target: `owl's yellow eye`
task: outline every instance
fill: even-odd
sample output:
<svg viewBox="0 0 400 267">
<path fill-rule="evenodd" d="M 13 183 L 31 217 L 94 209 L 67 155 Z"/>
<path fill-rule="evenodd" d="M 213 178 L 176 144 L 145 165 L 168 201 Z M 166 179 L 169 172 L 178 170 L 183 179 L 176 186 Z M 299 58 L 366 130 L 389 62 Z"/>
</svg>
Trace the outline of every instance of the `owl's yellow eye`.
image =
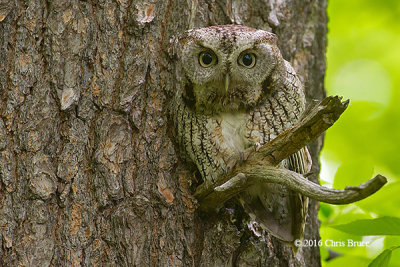
<svg viewBox="0 0 400 267">
<path fill-rule="evenodd" d="M 199 54 L 199 62 L 202 67 L 209 67 L 217 63 L 217 58 L 215 54 L 213 52 L 209 51 L 204 51 Z"/>
<path fill-rule="evenodd" d="M 255 63 L 256 63 L 256 59 L 255 54 L 251 53 L 244 53 L 239 57 L 238 62 L 238 64 L 247 68 L 251 68 L 254 67 Z"/>
</svg>

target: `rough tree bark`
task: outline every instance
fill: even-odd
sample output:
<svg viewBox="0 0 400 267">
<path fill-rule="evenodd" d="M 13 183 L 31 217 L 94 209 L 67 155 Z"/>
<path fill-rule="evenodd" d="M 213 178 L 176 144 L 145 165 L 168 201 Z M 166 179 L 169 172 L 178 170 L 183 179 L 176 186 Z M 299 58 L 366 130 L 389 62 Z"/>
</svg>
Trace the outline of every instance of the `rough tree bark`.
<svg viewBox="0 0 400 267">
<path fill-rule="evenodd" d="M 245 215 L 232 200 L 214 216 L 199 213 L 188 182 L 193 174 L 178 157 L 171 133 L 171 125 L 167 107 L 173 90 L 171 86 L 174 72 L 167 51 L 171 37 L 189 28 L 223 24 L 241 24 L 274 32 L 279 36 L 279 46 L 285 59 L 291 62 L 305 84 L 307 99 L 322 99 L 325 95 L 323 84 L 325 65 L 326 25 L 326 0 L 305 1 L 301 0 L 224 0 L 160 1 L 152 0 L 46 1 L 42 0 L 14 1 L 0 0 L 0 251 L 0 266 L 99 266 L 103 265 L 132 266 L 320 266 L 319 247 L 303 248 L 295 258 L 287 245 L 264 233 L 258 237 L 251 233 L 245 223 Z M 317 202 L 311 200 L 305 239 L 318 239 Z M 318 156 L 322 143 L 321 138 L 310 146 L 314 163 L 312 180 L 316 182 L 319 169 Z"/>
</svg>

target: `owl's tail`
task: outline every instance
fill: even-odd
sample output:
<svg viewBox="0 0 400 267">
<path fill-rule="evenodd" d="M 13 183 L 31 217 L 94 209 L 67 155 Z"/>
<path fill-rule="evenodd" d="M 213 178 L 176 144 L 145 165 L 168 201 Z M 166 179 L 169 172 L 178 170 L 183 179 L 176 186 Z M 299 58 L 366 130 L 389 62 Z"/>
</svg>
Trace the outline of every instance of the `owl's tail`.
<svg viewBox="0 0 400 267">
<path fill-rule="evenodd" d="M 296 239 L 302 241 L 304 236 L 305 224 L 308 206 L 308 198 L 297 193 L 281 185 L 277 184 L 266 183 L 261 185 L 260 184 L 254 185 L 249 188 L 239 196 L 239 200 L 245 210 L 255 222 L 259 223 L 261 227 L 271 234 L 279 239 L 292 245 L 295 254 L 298 248 L 295 244 Z M 305 173 L 310 171 L 311 165 L 311 160 L 306 147 L 290 157 L 285 163 L 287 168 L 300 173 Z"/>
</svg>

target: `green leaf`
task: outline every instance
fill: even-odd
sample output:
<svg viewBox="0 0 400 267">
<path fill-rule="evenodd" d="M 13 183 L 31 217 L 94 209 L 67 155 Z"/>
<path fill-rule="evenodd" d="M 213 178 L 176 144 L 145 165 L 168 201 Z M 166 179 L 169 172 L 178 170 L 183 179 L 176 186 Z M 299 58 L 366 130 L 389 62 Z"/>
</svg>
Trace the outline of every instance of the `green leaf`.
<svg viewBox="0 0 400 267">
<path fill-rule="evenodd" d="M 346 224 L 331 226 L 332 228 L 348 233 L 356 235 L 400 235 L 400 218 L 385 216 L 387 217 L 383 217 L 375 219 L 359 220 Z"/>
<path fill-rule="evenodd" d="M 396 246 L 398 247 L 395 247 L 388 249 L 385 250 L 374 259 L 368 266 L 369 267 L 384 267 L 388 266 L 389 263 L 391 258 L 392 252 L 394 250 L 400 247 L 400 246 Z"/>
<path fill-rule="evenodd" d="M 348 266 L 367 266 L 370 261 L 370 260 L 364 257 L 355 256 L 351 255 L 345 255 L 326 261 L 322 261 L 322 266 L 325 267 L 329 267 Z"/>
<path fill-rule="evenodd" d="M 371 262 L 368 266 L 371 267 L 383 267 L 388 266 L 391 257 L 392 251 L 391 249 L 386 249 Z"/>
</svg>

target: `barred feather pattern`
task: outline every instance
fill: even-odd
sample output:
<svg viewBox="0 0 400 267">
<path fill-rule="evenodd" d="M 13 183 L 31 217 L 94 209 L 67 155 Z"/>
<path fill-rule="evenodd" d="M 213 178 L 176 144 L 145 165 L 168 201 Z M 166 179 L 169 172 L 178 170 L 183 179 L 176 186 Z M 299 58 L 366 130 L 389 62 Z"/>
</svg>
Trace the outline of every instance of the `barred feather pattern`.
<svg viewBox="0 0 400 267">
<path fill-rule="evenodd" d="M 202 177 L 206 181 L 213 182 L 226 172 L 229 160 L 235 155 L 256 144 L 265 144 L 287 129 L 293 126 L 299 119 L 305 108 L 305 98 L 302 84 L 290 64 L 281 58 L 280 53 L 276 52 L 277 65 L 272 73 L 268 84 L 257 101 L 255 105 L 248 105 L 245 109 L 232 110 L 228 108 L 226 112 L 219 112 L 224 109 L 218 106 L 218 112 L 200 112 L 191 104 L 186 101 L 182 88 L 177 90 L 172 107 L 175 129 L 175 137 L 183 154 L 184 158 L 195 164 Z M 264 229 L 274 236 L 286 242 L 292 243 L 296 239 L 303 238 L 308 203 L 306 198 L 280 185 L 274 184 L 263 184 L 251 187 L 237 197 L 239 201 L 252 220 L 258 223 Z M 305 148 L 283 161 L 280 166 L 301 173 L 309 172 L 311 161 L 307 149 Z"/>
</svg>

